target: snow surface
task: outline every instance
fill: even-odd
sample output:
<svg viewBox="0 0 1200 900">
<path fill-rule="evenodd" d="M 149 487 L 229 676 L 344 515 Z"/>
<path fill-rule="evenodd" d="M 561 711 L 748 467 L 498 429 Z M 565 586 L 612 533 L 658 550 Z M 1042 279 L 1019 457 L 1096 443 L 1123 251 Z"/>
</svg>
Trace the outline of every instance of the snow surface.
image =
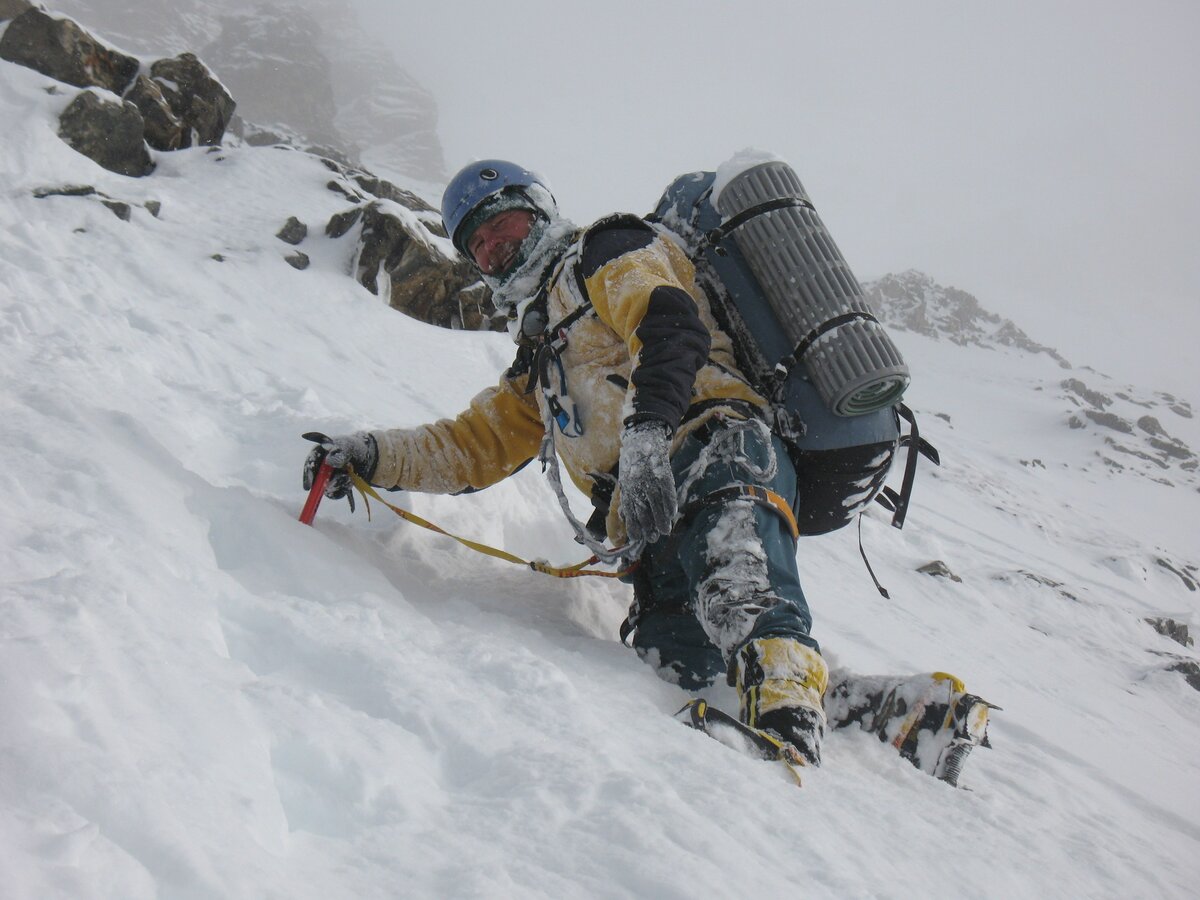
<svg viewBox="0 0 1200 900">
<path fill-rule="evenodd" d="M 974 752 L 958 791 L 917 771 L 863 732 L 837 732 L 826 741 L 825 765 L 796 790 L 778 766 L 749 760 L 670 719 L 688 695 L 658 678 L 615 639 L 628 589 L 601 579 L 558 581 L 477 554 L 376 509 L 373 521 L 327 500 L 311 529 L 297 523 L 305 431 L 405 425 L 456 412 L 511 359 L 506 336 L 438 331 L 390 310 L 348 277 L 351 243 L 322 237 L 323 222 L 344 207 L 320 162 L 298 152 L 248 148 L 161 153 L 153 176 L 134 180 L 103 171 L 56 139 L 56 114 L 71 98 L 31 71 L 0 63 L 0 328 L 4 464 L 0 484 L 0 895 L 6 898 L 647 897 L 1194 897 L 1200 889 L 1200 695 L 1166 667 L 1171 654 L 1195 657 L 1140 621 L 1162 611 L 1198 623 L 1198 599 L 1153 559 L 1187 560 L 1197 540 L 1196 493 L 1080 468 L 1093 454 L 1080 434 L 1064 428 L 1050 386 L 1064 376 L 1048 359 L 903 337 L 915 378 L 910 396 L 946 465 L 924 468 L 906 530 L 897 533 L 874 513 L 863 529 L 875 567 L 895 599 L 882 601 L 863 572 L 851 528 L 799 547 L 818 636 L 834 662 L 865 674 L 951 670 L 1003 710 L 992 719 L 993 749 Z M 469 497 L 391 497 L 447 528 L 528 556 L 568 563 L 581 556 L 534 466 L 507 483 Z M 292 214 L 309 224 L 308 271 L 292 270 L 274 234 Z M 83 183 L 134 206 L 127 223 L 93 197 L 33 197 L 36 188 Z M 962 583 L 914 572 L 932 559 L 944 560 Z M 722 686 L 709 699 L 732 710 L 732 692 Z M 140 204 L 161 201 L 159 219 Z"/>
</svg>

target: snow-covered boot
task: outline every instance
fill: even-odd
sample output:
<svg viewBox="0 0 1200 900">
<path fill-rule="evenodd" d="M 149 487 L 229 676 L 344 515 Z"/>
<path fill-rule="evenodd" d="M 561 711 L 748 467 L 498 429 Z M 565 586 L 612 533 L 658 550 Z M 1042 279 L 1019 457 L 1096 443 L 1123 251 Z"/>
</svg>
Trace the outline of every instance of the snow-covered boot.
<svg viewBox="0 0 1200 900">
<path fill-rule="evenodd" d="M 903 678 L 856 676 L 839 670 L 834 677 L 827 704 L 830 725 L 836 729 L 855 724 L 878 736 L 880 742 L 889 743 L 918 769 L 956 786 L 967 757 L 976 746 L 989 747 L 987 727 L 990 710 L 1000 708 L 966 691 L 963 681 L 943 671 Z"/>
<path fill-rule="evenodd" d="M 735 654 L 730 674 L 740 697 L 740 719 L 748 726 L 772 733 L 793 746 L 810 766 L 819 766 L 821 744 L 825 727 L 823 697 L 828 681 L 828 667 L 817 651 L 795 639 L 780 637 L 768 637 L 751 640 Z"/>
</svg>

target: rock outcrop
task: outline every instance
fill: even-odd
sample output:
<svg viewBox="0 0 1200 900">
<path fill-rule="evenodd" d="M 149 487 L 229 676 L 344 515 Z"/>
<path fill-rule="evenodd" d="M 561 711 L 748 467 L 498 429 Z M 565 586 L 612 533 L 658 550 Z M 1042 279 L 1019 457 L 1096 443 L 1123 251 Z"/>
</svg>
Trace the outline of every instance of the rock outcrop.
<svg viewBox="0 0 1200 900">
<path fill-rule="evenodd" d="M 1053 349 L 1034 341 L 1011 321 L 982 308 L 977 298 L 963 290 L 938 284 L 929 275 L 913 270 L 898 274 L 890 274 L 862 285 L 864 294 L 881 319 L 888 327 L 924 335 L 936 339 L 946 339 L 959 344 L 986 347 L 1010 347 L 1036 354 L 1045 354 L 1056 361 L 1062 368 L 1070 368 L 1070 364 Z"/>
<path fill-rule="evenodd" d="M 113 172 L 134 177 L 148 175 L 155 166 L 149 147 L 161 152 L 220 142 L 236 108 L 231 94 L 196 55 L 187 51 L 148 63 L 114 49 L 69 19 L 55 18 L 32 6 L 20 7 L 7 0 L 14 15 L 1 40 L 4 58 L 83 89 L 61 114 L 59 134 L 68 145 Z M 352 275 L 359 284 L 386 299 L 395 308 L 432 325 L 475 330 L 504 328 L 476 271 L 450 247 L 436 211 L 416 195 L 344 161 L 323 158 L 334 177 L 328 185 L 352 206 L 331 220 L 325 231 L 332 238 L 352 236 Z M 302 14 L 297 16 L 295 55 L 314 62 L 313 83 L 328 86 L 318 45 L 304 43 L 312 33 Z M 275 86 L 302 104 L 313 103 L 314 94 L 299 68 L 281 70 L 286 83 Z M 133 206 L 101 195 L 92 186 L 48 190 L 42 195 L 95 196 L 117 215 L 129 221 Z M 307 238 L 307 228 L 297 219 L 284 224 L 277 237 L 296 247 Z M 311 257 L 300 249 L 283 257 L 298 271 L 310 267 Z M 247 37 L 263 24 L 258 12 L 229 20 L 244 25 Z M 317 90 L 316 114 L 332 121 L 333 101 Z M 315 123 L 309 122 L 310 131 L 330 138 Z"/>
<path fill-rule="evenodd" d="M 79 87 L 98 87 L 120 95 L 131 85 L 139 70 L 138 60 L 104 44 L 69 19 L 55 18 L 37 8 L 31 7 L 13 19 L 0 39 L 0 58 L 34 69 L 59 81 Z"/>
<path fill-rule="evenodd" d="M 195 51 L 220 77 L 240 105 L 229 131 L 255 145 L 283 143 L 360 168 L 372 167 L 430 183 L 445 179 L 434 97 L 396 61 L 392 37 L 371 29 L 365 9 L 335 7 L 312 0 L 248 3 L 236 0 L 57 0 L 54 7 L 94 26 L 126 47 L 144 55 Z"/>
<path fill-rule="evenodd" d="M 1089 369 L 1076 369 L 1054 349 L 1038 343 L 1010 321 L 983 308 L 978 299 L 961 289 L 940 285 L 926 274 L 912 270 L 863 284 L 864 293 L 882 321 L 891 329 L 923 335 L 932 339 L 993 349 L 1011 348 L 1033 355 L 1045 355 L 1073 374 L 1046 388 L 1055 390 L 1064 403 L 1063 421 L 1073 430 L 1092 436 L 1098 457 L 1111 472 L 1131 472 L 1169 484 L 1200 484 L 1200 459 L 1184 440 L 1172 434 L 1170 422 L 1193 418 L 1190 404 L 1162 391 L 1147 396 L 1127 387 L 1096 387 L 1111 380 Z"/>
<path fill-rule="evenodd" d="M 497 316 L 489 291 L 479 278 L 477 271 L 451 248 L 437 211 L 419 198 L 386 181 L 362 172 L 347 170 L 328 160 L 325 164 L 339 175 L 329 183 L 330 189 L 346 197 L 354 206 L 332 217 L 324 229 L 327 236 L 337 239 L 349 237 L 355 241 L 353 276 L 366 289 L 385 298 L 392 307 L 422 321 L 442 327 L 502 331 L 506 327 L 503 317 Z"/>
<path fill-rule="evenodd" d="M 123 99 L 115 102 L 86 89 L 75 97 L 61 116 L 59 134 L 67 144 L 111 171 L 134 177 L 144 176 L 155 168 L 146 145 L 161 151 L 172 151 L 194 144 L 219 144 L 236 106 L 230 94 L 193 53 L 152 62 L 146 75 L 140 60 L 109 46 L 70 19 L 56 18 L 33 6 L 17 13 L 0 38 L 0 58 L 33 69 L 60 82 L 83 88 L 99 88 Z"/>
<path fill-rule="evenodd" d="M 1190 418 L 1190 406 L 1169 394 L 1160 392 L 1149 396 L 1139 396 L 1130 388 L 1109 393 L 1092 388 L 1079 377 L 1064 379 L 1058 386 L 1062 397 L 1071 406 L 1066 421 L 1072 429 L 1094 431 L 1102 438 L 1104 448 L 1098 454 L 1113 471 L 1132 471 L 1169 483 L 1178 481 L 1195 482 L 1200 466 L 1200 459 L 1185 441 L 1170 434 L 1162 421 L 1173 417 Z"/>
<path fill-rule="evenodd" d="M 138 177 L 149 174 L 155 168 L 143 138 L 143 119 L 136 106 L 128 101 L 120 102 L 103 99 L 91 90 L 85 90 L 78 95 L 61 115 L 59 135 L 69 146 L 92 159 L 105 168 L 123 175 Z"/>
</svg>

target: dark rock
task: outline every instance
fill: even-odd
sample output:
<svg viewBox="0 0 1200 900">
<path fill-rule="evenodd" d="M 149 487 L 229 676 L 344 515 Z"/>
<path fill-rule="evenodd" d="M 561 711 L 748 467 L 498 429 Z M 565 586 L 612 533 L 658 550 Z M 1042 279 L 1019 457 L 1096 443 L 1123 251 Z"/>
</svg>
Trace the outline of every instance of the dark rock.
<svg viewBox="0 0 1200 900">
<path fill-rule="evenodd" d="M 96 189 L 92 186 L 80 185 L 73 185 L 54 188 L 38 188 L 33 191 L 33 196 L 40 199 L 52 196 L 89 196 L 97 193 Z"/>
<path fill-rule="evenodd" d="M 192 53 L 184 53 L 174 58 L 157 60 L 150 68 L 150 76 L 158 85 L 168 105 L 185 129 L 184 147 L 191 146 L 193 135 L 198 145 L 213 145 L 219 143 L 230 121 L 236 105 L 230 94 L 201 61 Z"/>
<path fill-rule="evenodd" d="M 121 96 L 133 81 L 139 70 L 138 60 L 106 46 L 69 19 L 57 19 L 36 8 L 30 8 L 13 19 L 0 39 L 0 58 L 32 68 L 57 80 L 81 87 L 101 87 Z"/>
<path fill-rule="evenodd" d="M 1185 647 L 1190 647 L 1194 645 L 1194 641 L 1190 634 L 1188 625 L 1167 617 L 1148 617 L 1144 621 L 1149 624 L 1160 634 L 1170 638 Z"/>
<path fill-rule="evenodd" d="M 363 208 L 356 208 L 335 215 L 328 221 L 325 231 L 326 235 L 333 238 L 340 238 L 350 231 L 362 215 Z"/>
<path fill-rule="evenodd" d="M 419 212 L 439 212 L 431 206 L 415 194 L 400 188 L 388 181 L 368 174 L 363 173 L 352 176 L 360 188 L 378 198 L 393 201 L 411 210 Z M 439 227 L 439 236 L 445 237 L 444 227 Z"/>
<path fill-rule="evenodd" d="M 1078 379 L 1071 378 L 1061 382 L 1061 386 L 1070 393 L 1081 399 L 1096 410 L 1104 410 L 1113 403 L 1112 398 L 1100 392 L 1091 389 Z"/>
<path fill-rule="evenodd" d="M 0 0 L 0 22 L 9 20 L 15 18 L 31 8 L 32 4 L 27 0 Z"/>
<path fill-rule="evenodd" d="M 1148 434 L 1155 436 L 1166 436 L 1165 431 L 1157 419 L 1152 416 L 1146 415 L 1138 419 L 1137 424 L 1140 429 Z"/>
<path fill-rule="evenodd" d="M 156 218 L 160 217 L 161 207 L 161 202 L 153 200 L 146 201 L 144 205 L 147 210 Z"/>
<path fill-rule="evenodd" d="M 1048 577 L 1024 570 L 1018 570 L 1018 574 L 1027 579 L 1045 587 L 1053 588 L 1061 597 L 1076 602 L 1080 602 L 1077 596 L 1066 590 L 1063 583 Z"/>
<path fill-rule="evenodd" d="M 131 103 L 105 101 L 90 91 L 84 91 L 77 96 L 60 117 L 59 135 L 69 146 L 92 159 L 105 168 L 120 174 L 136 177 L 147 175 L 155 168 L 143 139 L 143 119 L 136 106 Z"/>
<path fill-rule="evenodd" d="M 1118 398 L 1142 407 L 1152 409 L 1156 406 L 1153 402 L 1137 398 L 1123 391 L 1117 391 L 1116 395 Z"/>
<path fill-rule="evenodd" d="M 137 107 L 143 118 L 145 139 L 150 146 L 159 151 L 172 151 L 187 146 L 190 135 L 183 122 L 174 111 L 164 95 L 159 83 L 144 75 L 139 75 L 130 91 L 126 94 L 125 99 Z"/>
<path fill-rule="evenodd" d="M 938 577 L 946 577 L 957 583 L 962 583 L 962 579 L 951 571 L 945 562 L 940 560 L 936 560 L 916 569 L 920 573 Z"/>
<path fill-rule="evenodd" d="M 1128 422 L 1115 414 L 1088 409 L 1083 411 L 1087 418 L 1099 425 L 1127 434 L 1133 434 L 1133 426 Z"/>
<path fill-rule="evenodd" d="M 283 227 L 276 235 L 277 238 L 291 245 L 299 245 L 307 236 L 308 230 L 306 225 L 293 216 L 289 218 Z"/>
<path fill-rule="evenodd" d="M 219 253 L 215 253 L 217 254 L 212 254 L 210 258 L 215 261 L 219 262 L 223 262 L 227 259 L 225 256 Z"/>
<path fill-rule="evenodd" d="M 363 202 L 363 198 L 347 187 L 335 180 L 330 180 L 325 187 L 331 191 L 339 194 L 349 201 L 356 204 Z"/>
<path fill-rule="evenodd" d="M 1200 691 L 1200 662 L 1193 660 L 1180 660 L 1168 667 L 1168 671 L 1180 672 L 1184 675 L 1187 682 L 1193 689 Z"/>
<path fill-rule="evenodd" d="M 308 256 L 302 252 L 297 252 L 285 257 L 285 261 L 298 270 L 303 270 L 309 267 L 310 261 Z"/>
<path fill-rule="evenodd" d="M 407 221 L 382 209 L 378 202 L 366 206 L 360 238 L 356 279 L 374 294 L 385 288 L 391 306 L 419 320 L 442 327 L 475 330 L 502 330 L 505 324 L 497 319 L 490 294 L 482 285 L 475 269 L 460 258 L 449 259 L 430 243 L 431 237 L 425 226 Z"/>
<path fill-rule="evenodd" d="M 1194 592 L 1200 587 L 1200 573 L 1195 566 L 1185 564 L 1176 565 L 1163 558 L 1156 558 L 1154 562 L 1162 568 L 1178 577 L 1189 591 Z"/>
<path fill-rule="evenodd" d="M 120 219 L 124 221 L 131 221 L 131 208 L 129 204 L 119 201 L 105 199 L 100 202 L 115 214 Z"/>
<path fill-rule="evenodd" d="M 1163 439 L 1157 438 L 1152 438 L 1148 441 L 1152 447 L 1167 457 L 1178 460 L 1191 460 L 1195 454 L 1182 442 L 1174 438 Z"/>
<path fill-rule="evenodd" d="M 1105 438 L 1106 444 L 1115 451 L 1136 458 L 1160 469 L 1164 469 L 1168 468 L 1168 464 L 1164 461 L 1145 451 L 1130 447 L 1125 446 L 1114 441 L 1109 438 Z"/>
</svg>

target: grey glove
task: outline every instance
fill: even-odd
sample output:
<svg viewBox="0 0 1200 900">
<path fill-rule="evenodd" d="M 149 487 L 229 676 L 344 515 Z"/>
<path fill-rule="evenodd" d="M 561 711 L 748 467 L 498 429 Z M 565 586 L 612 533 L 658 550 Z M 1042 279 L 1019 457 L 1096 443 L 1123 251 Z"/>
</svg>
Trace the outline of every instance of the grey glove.
<svg viewBox="0 0 1200 900">
<path fill-rule="evenodd" d="M 669 459 L 670 431 L 666 423 L 658 420 L 644 420 L 626 426 L 622 436 L 619 464 L 618 481 L 620 489 L 619 513 L 626 527 L 630 542 L 644 541 L 650 543 L 670 533 L 677 513 L 677 502 L 674 478 Z"/>
<path fill-rule="evenodd" d="M 331 438 L 321 433 L 310 432 L 303 435 L 305 439 L 317 442 L 318 446 L 313 448 L 306 459 L 303 472 L 303 486 L 306 491 L 312 489 L 318 471 L 323 462 L 328 462 L 333 470 L 323 492 L 324 496 L 335 499 L 347 496 L 352 513 L 355 507 L 350 474 L 350 468 L 367 482 L 371 481 L 378 463 L 378 451 L 374 437 L 365 431 Z"/>
</svg>

